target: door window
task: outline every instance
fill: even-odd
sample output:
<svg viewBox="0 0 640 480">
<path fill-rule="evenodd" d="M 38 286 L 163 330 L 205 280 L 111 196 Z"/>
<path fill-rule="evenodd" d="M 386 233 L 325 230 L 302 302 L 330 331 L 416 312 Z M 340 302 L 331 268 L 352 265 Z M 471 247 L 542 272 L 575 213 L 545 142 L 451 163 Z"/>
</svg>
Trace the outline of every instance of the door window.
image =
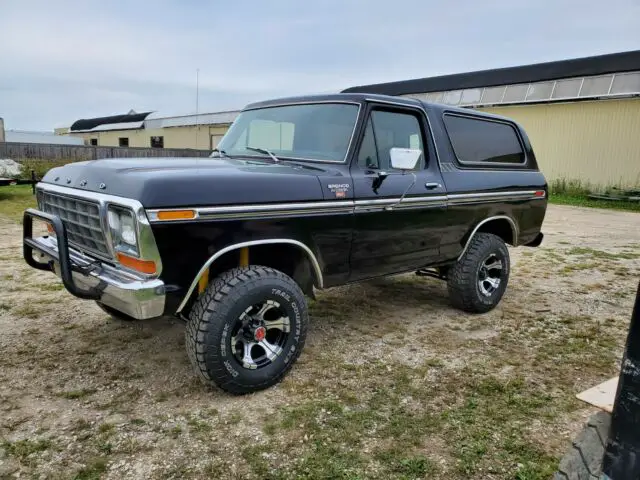
<svg viewBox="0 0 640 480">
<path fill-rule="evenodd" d="M 416 165 L 416 169 L 423 169 L 425 165 L 424 144 L 422 137 L 420 123 L 415 115 L 381 110 L 373 110 L 369 118 L 358 156 L 358 165 L 363 168 L 369 168 L 387 170 L 391 169 L 390 158 L 390 148 L 404 148 L 421 149 L 423 153 Z"/>
</svg>

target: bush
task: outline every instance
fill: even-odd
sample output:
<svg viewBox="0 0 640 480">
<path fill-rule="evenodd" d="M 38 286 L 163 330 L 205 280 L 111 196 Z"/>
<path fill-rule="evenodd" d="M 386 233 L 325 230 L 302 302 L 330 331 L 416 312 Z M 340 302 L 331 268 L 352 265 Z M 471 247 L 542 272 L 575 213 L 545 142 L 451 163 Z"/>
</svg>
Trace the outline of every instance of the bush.
<svg viewBox="0 0 640 480">
<path fill-rule="evenodd" d="M 586 184 L 579 180 L 574 179 L 570 180 L 563 178 L 554 180 L 549 185 L 549 190 L 552 195 L 561 195 L 580 196 L 587 195 L 591 190 L 590 185 Z"/>
<path fill-rule="evenodd" d="M 41 179 L 50 169 L 68 164 L 73 162 L 73 160 L 49 160 L 29 159 L 19 160 L 21 168 L 20 178 L 29 179 L 31 178 L 31 171 L 34 170 L 37 179 Z"/>
</svg>

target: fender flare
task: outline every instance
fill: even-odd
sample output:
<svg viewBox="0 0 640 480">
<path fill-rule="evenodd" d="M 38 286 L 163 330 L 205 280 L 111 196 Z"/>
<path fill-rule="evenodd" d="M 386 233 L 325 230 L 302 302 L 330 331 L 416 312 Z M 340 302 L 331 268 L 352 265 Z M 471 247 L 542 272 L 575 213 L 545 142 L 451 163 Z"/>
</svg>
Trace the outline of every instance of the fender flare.
<svg viewBox="0 0 640 480">
<path fill-rule="evenodd" d="M 457 260 L 460 260 L 466 252 L 474 236 L 482 225 L 494 220 L 507 220 L 510 224 L 513 236 L 513 246 L 518 246 L 518 228 L 514 220 L 510 216 L 506 215 L 495 215 L 487 218 L 478 223 L 469 236 L 465 245 Z"/>
<path fill-rule="evenodd" d="M 224 247 L 215 253 L 205 262 L 196 275 L 178 308 L 175 314 L 179 314 L 183 310 L 192 294 L 196 288 L 199 280 L 203 273 L 208 270 L 215 261 L 227 253 L 239 249 L 258 245 L 281 244 L 288 244 L 293 245 L 303 250 L 306 254 L 312 266 L 316 283 L 319 289 L 323 289 L 323 277 L 320 265 L 314 253 L 308 246 L 301 242 L 293 239 L 280 238 L 278 239 L 268 239 L 248 241 L 234 244 Z"/>
</svg>

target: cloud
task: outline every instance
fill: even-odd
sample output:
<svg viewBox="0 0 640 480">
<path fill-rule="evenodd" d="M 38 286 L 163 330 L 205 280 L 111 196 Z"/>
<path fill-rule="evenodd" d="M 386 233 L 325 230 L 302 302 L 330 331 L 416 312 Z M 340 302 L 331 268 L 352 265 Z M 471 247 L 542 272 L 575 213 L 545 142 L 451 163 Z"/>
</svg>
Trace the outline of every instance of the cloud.
<svg viewBox="0 0 640 480">
<path fill-rule="evenodd" d="M 335 91 L 354 85 L 514 65 L 640 48 L 640 32 L 637 28 L 640 6 L 635 0 L 611 0 L 605 10 L 619 13 L 611 16 L 574 0 L 515 2 L 505 0 L 444 2 L 420 0 L 326 0 L 318 3 L 295 0 L 252 1 L 156 0 L 152 2 L 119 0 L 101 1 L 0 0 L 0 116 L 4 116 L 7 127 L 50 130 L 55 126 L 66 126 L 78 118 L 121 113 L 130 109 L 159 111 L 164 114 L 189 113 L 195 111 L 195 79 L 199 68 L 201 112 L 239 108 L 251 101 L 294 94 Z"/>
</svg>

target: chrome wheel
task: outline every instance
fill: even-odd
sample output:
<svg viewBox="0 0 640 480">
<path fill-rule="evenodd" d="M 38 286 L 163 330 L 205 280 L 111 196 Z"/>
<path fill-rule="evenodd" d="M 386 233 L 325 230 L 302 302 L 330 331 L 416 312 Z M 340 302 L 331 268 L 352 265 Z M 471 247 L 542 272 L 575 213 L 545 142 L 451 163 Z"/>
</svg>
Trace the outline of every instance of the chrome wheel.
<svg viewBox="0 0 640 480">
<path fill-rule="evenodd" d="M 277 301 L 267 300 L 262 303 L 248 307 L 240 316 L 233 328 L 231 340 L 231 347 L 235 357 L 244 368 L 251 369 L 258 369 L 270 365 L 282 352 L 290 331 L 290 320 L 285 311 Z"/>
<path fill-rule="evenodd" d="M 478 272 L 478 287 L 480 291 L 484 296 L 489 297 L 500 287 L 503 267 L 502 262 L 495 254 L 492 254 L 482 263 Z"/>
</svg>

